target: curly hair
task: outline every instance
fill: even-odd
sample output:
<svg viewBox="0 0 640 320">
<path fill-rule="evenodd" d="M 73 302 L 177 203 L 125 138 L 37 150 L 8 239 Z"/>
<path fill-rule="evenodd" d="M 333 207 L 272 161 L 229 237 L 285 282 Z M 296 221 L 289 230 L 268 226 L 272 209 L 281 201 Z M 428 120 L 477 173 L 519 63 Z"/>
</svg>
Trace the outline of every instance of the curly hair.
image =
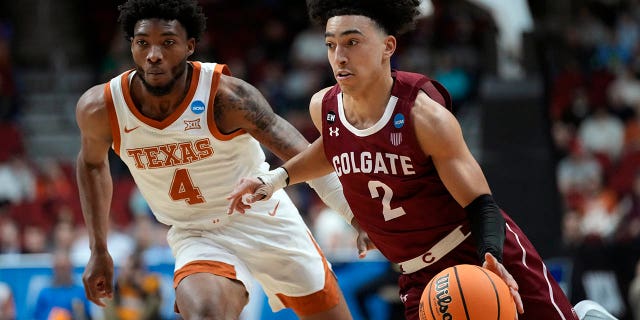
<svg viewBox="0 0 640 320">
<path fill-rule="evenodd" d="M 414 18 L 419 15 L 419 10 L 420 0 L 307 0 L 307 8 L 310 19 L 316 24 L 325 27 L 328 19 L 335 16 L 344 15 L 360 15 L 368 17 L 374 21 L 389 35 L 399 35 L 415 27 Z"/>
<path fill-rule="evenodd" d="M 118 21 L 121 25 L 126 39 L 132 39 L 135 25 L 139 21 L 145 19 L 159 18 L 165 20 L 177 20 L 186 30 L 188 38 L 194 38 L 198 42 L 206 27 L 206 17 L 196 0 L 129 0 L 118 7 L 120 13 Z"/>
</svg>

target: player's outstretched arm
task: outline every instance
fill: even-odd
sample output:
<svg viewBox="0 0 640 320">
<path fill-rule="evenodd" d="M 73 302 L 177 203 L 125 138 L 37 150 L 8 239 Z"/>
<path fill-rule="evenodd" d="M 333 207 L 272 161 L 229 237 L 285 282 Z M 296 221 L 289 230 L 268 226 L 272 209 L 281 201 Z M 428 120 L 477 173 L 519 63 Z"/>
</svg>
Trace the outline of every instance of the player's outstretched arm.
<svg viewBox="0 0 640 320">
<path fill-rule="evenodd" d="M 105 305 L 101 298 L 111 298 L 113 290 L 113 261 L 107 249 L 107 238 L 109 218 L 109 208 L 112 196 L 112 180 L 110 174 L 108 160 L 108 150 L 112 142 L 112 138 L 104 96 L 104 85 L 99 85 L 90 89 L 82 95 L 77 104 L 76 113 L 76 119 L 81 135 L 81 148 L 77 158 L 77 167 L 76 171 L 80 198 L 82 210 L 89 237 L 91 255 L 83 275 L 83 281 L 87 298 L 97 305 L 104 307 Z"/>
<path fill-rule="evenodd" d="M 246 177 L 241 179 L 235 187 L 233 191 L 226 197 L 230 202 L 227 214 L 232 214 L 235 210 L 243 214 L 246 209 L 250 208 L 250 204 L 256 201 L 270 198 L 274 192 L 289 185 L 298 183 L 332 172 L 332 168 L 328 163 L 323 153 L 322 139 L 320 138 L 302 152 L 296 155 L 280 167 L 258 177 Z M 341 192 L 341 185 L 336 181 L 338 189 Z M 348 207 L 344 199 L 344 204 Z"/>
<path fill-rule="evenodd" d="M 324 156 L 321 139 L 310 145 L 297 129 L 274 112 L 266 100 L 256 88 L 240 79 L 223 75 L 220 81 L 220 85 L 215 100 L 215 120 L 219 129 L 224 132 L 231 132 L 241 129 L 249 133 L 262 144 L 281 159 L 288 162 L 283 166 L 290 172 L 285 175 L 281 172 L 275 170 L 263 179 L 267 188 L 258 189 L 258 182 L 249 178 L 245 178 L 236 186 L 236 190 L 227 198 L 231 200 L 229 213 L 238 210 L 243 210 L 249 207 L 240 200 L 243 195 L 259 191 L 258 195 L 249 200 L 256 201 L 269 197 L 273 192 L 287 185 L 311 180 L 331 173 L 333 169 Z"/>
<path fill-rule="evenodd" d="M 220 79 L 219 87 L 216 93 L 215 101 L 214 120 L 219 130 L 224 133 L 229 133 L 239 130 L 245 130 L 274 154 L 284 161 L 288 160 L 300 152 L 306 149 L 309 143 L 299 131 L 288 122 L 273 112 L 272 108 L 262 94 L 252 85 L 238 78 L 222 75 Z"/>
</svg>

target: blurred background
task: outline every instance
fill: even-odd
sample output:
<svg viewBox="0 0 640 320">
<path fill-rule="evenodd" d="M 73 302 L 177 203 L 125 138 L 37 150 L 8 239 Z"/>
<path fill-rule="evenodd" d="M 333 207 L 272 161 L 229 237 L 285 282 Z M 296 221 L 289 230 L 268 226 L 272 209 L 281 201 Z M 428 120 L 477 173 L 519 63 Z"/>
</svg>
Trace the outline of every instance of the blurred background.
<svg viewBox="0 0 640 320">
<path fill-rule="evenodd" d="M 573 303 L 586 298 L 597 301 L 622 320 L 640 320 L 640 32 L 640 0 L 424 0 L 423 15 L 413 32 L 401 36 L 393 62 L 394 68 L 423 73 L 441 82 L 450 91 L 467 142 L 486 174 L 497 201 L 526 232 Z M 74 114 L 76 101 L 84 91 L 132 67 L 128 42 L 124 39 L 117 22 L 119 0 L 86 1 L 78 0 L 1 0 L 0 5 L 0 319 L 180 319 L 173 313 L 172 258 L 165 239 L 167 228 L 156 222 L 120 160 L 113 156 L 111 162 L 115 191 L 112 207 L 109 246 L 117 267 L 116 297 L 103 311 L 86 303 L 80 277 L 89 254 L 76 187 L 74 168 L 80 140 Z M 318 137 L 307 113 L 309 97 L 319 89 L 334 83 L 324 48 L 323 31 L 309 25 L 304 0 L 201 0 L 208 18 L 208 31 L 198 45 L 194 59 L 228 64 L 233 74 L 257 86 L 278 113 L 295 125 L 310 141 Z M 402 312 L 395 282 L 397 271 L 374 251 L 366 260 L 357 260 L 353 234 L 337 215 L 324 207 L 306 185 L 287 188 L 332 264 L 356 319 L 401 319 Z M 295 319 L 289 310 L 272 314 L 258 289 L 243 314 L 244 319 Z M 281 161 L 269 154 L 269 161 L 276 166 Z"/>
</svg>

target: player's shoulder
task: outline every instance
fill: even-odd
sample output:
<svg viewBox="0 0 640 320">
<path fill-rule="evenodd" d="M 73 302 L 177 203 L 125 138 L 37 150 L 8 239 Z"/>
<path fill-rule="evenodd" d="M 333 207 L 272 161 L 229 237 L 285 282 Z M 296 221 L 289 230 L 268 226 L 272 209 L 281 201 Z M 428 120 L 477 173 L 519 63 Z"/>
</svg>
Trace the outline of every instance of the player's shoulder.
<svg viewBox="0 0 640 320">
<path fill-rule="evenodd" d="M 311 98 L 311 104 L 322 104 L 322 102 L 327 92 L 333 88 L 331 87 L 326 87 L 316 92 Z"/>
<path fill-rule="evenodd" d="M 417 125 L 427 124 L 431 127 L 437 124 L 445 124 L 455 119 L 451 112 L 445 107 L 430 97 L 424 92 L 420 90 L 415 100 L 414 105 L 411 111 L 412 118 L 414 118 Z"/>
<path fill-rule="evenodd" d="M 222 73 L 218 82 L 218 87 L 216 91 L 216 97 L 225 97 L 241 99 L 250 96 L 254 94 L 258 91 L 253 85 L 242 79 L 234 76 Z"/>
<path fill-rule="evenodd" d="M 77 112 L 90 112 L 105 109 L 106 107 L 105 90 L 107 83 L 100 83 L 102 84 L 95 85 L 84 92 L 79 99 L 77 105 Z"/>
</svg>

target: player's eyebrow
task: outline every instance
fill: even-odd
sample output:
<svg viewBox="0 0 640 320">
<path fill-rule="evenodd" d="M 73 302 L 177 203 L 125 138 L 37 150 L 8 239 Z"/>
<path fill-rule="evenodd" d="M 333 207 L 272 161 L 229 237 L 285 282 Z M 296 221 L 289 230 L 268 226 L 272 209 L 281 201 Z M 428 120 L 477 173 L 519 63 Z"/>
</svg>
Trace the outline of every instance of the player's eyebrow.
<svg viewBox="0 0 640 320">
<path fill-rule="evenodd" d="M 178 36 L 178 34 L 174 32 L 168 31 L 161 33 L 161 36 Z M 148 36 L 150 35 L 144 32 L 136 32 L 135 34 L 134 32 L 134 37 L 137 36 Z"/>
<path fill-rule="evenodd" d="M 340 36 L 343 36 L 353 34 L 358 34 L 363 35 L 363 34 L 360 30 L 356 29 L 348 29 L 350 30 L 346 30 L 340 33 Z M 335 37 L 335 34 L 331 32 L 325 32 L 325 37 Z"/>
</svg>

